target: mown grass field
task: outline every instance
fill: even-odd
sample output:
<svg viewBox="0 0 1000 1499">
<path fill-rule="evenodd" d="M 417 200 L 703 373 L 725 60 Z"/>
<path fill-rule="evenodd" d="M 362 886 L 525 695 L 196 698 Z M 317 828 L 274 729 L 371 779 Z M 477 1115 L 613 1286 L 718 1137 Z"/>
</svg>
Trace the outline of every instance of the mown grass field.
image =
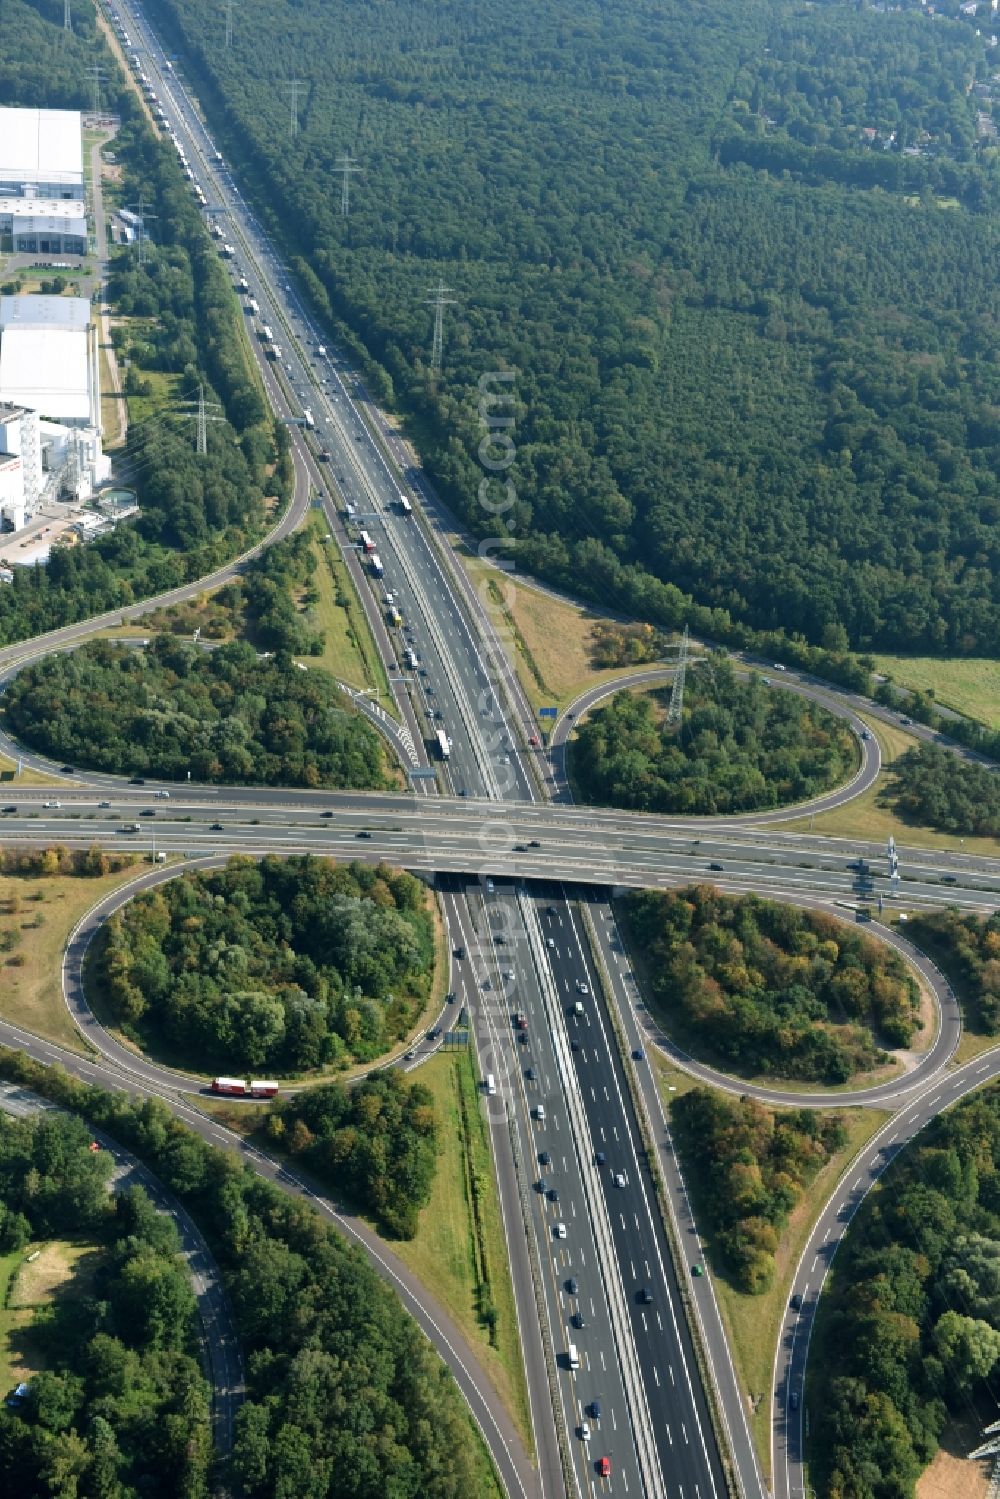
<svg viewBox="0 0 1000 1499">
<path fill-rule="evenodd" d="M 0 875 L 0 941 L 15 941 L 10 951 L 0 953 L 0 1016 L 77 1053 L 90 1054 L 65 1006 L 61 988 L 62 954 L 70 933 L 82 915 L 104 895 L 135 877 L 142 869 L 138 866 L 102 877 L 55 876 L 23 877 Z"/>
<path fill-rule="evenodd" d="M 891 676 L 898 686 L 924 691 L 931 691 L 941 705 L 980 721 L 994 728 L 1000 728 L 1000 659 L 948 659 L 921 657 L 876 656 L 876 670 Z"/>
<path fill-rule="evenodd" d="M 35 1332 L 35 1327 L 44 1317 L 46 1308 L 62 1295 L 80 1298 L 89 1293 L 100 1255 L 91 1243 L 67 1240 L 54 1240 L 41 1245 L 31 1244 L 0 1258 L 0 1398 L 5 1397 L 18 1382 L 25 1381 L 48 1367 L 43 1341 Z M 29 1263 L 28 1256 L 37 1252 L 37 1258 Z"/>
</svg>

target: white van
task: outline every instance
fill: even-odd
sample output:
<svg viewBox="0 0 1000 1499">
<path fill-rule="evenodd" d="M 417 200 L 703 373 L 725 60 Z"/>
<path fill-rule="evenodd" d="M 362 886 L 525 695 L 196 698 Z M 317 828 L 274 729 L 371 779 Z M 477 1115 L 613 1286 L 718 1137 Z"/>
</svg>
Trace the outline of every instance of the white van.
<svg viewBox="0 0 1000 1499">
<path fill-rule="evenodd" d="M 491 1073 L 486 1076 L 486 1091 L 488 1096 L 495 1096 L 497 1092 L 496 1082 L 494 1075 Z"/>
<path fill-rule="evenodd" d="M 567 1353 L 569 1366 L 571 1370 L 577 1370 L 580 1366 L 580 1360 L 577 1346 L 573 1343 L 569 1343 Z"/>
<path fill-rule="evenodd" d="M 535 1107 L 535 1116 L 538 1121 L 544 1122 L 546 1118 L 546 1112 L 545 1105 L 540 1103 Z"/>
</svg>

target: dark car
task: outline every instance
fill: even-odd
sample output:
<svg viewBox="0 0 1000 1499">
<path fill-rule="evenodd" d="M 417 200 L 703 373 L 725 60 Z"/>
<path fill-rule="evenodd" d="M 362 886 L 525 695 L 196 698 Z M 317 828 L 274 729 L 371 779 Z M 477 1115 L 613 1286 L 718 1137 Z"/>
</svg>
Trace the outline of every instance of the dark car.
<svg viewBox="0 0 1000 1499">
<path fill-rule="evenodd" d="M 801 1310 L 803 1300 L 801 1294 L 794 1294 L 790 1300 L 790 1306 L 792 1310 L 797 1312 Z"/>
<path fill-rule="evenodd" d="M 535 1081 L 538 1076 L 534 1067 L 530 1066 L 525 1069 L 525 1078 L 529 1081 Z"/>
<path fill-rule="evenodd" d="M 458 960 L 463 960 L 466 954 L 464 946 L 456 946 L 453 950 L 453 957 Z"/>
<path fill-rule="evenodd" d="M 572 1318 L 572 1323 L 575 1329 L 582 1329 L 586 1327 L 586 1322 L 583 1312 L 577 1311 Z"/>
<path fill-rule="evenodd" d="M 548 1191 L 548 1184 L 546 1178 L 540 1177 L 536 1184 L 536 1189 L 540 1195 L 546 1195 Z"/>
<path fill-rule="evenodd" d="M 134 785 L 145 785 L 145 780 L 141 777 L 136 776 L 129 779 L 129 784 Z"/>
<path fill-rule="evenodd" d="M 559 1189 L 554 1187 L 548 1190 L 548 1194 L 549 1200 L 555 1203 L 559 1201 Z"/>
<path fill-rule="evenodd" d="M 644 1054 L 643 1050 L 639 1048 L 635 1048 L 632 1052 L 632 1058 L 636 1061 L 644 1061 Z"/>
<path fill-rule="evenodd" d="M 590 1402 L 589 1413 L 592 1419 L 599 1420 L 601 1417 L 601 1404 L 600 1400 L 596 1398 Z"/>
<path fill-rule="evenodd" d="M 75 773 L 74 768 L 70 765 L 64 765 L 60 767 L 61 773 L 67 774 L 71 775 Z"/>
<path fill-rule="evenodd" d="M 361 839 L 371 839 L 372 836 L 371 832 L 365 829 L 357 830 L 356 838 Z"/>
<path fill-rule="evenodd" d="M 580 1051 L 580 1045 L 578 1040 L 574 1039 L 571 1042 L 571 1051 L 576 1052 Z"/>
<path fill-rule="evenodd" d="M 320 814 L 322 818 L 326 819 L 330 819 L 334 816 L 332 810 L 325 810 Z"/>
<path fill-rule="evenodd" d="M 595 1151 L 595 1164 L 600 1167 L 606 1165 L 606 1156 L 604 1152 L 600 1151 Z"/>
<path fill-rule="evenodd" d="M 712 862 L 708 865 L 710 870 L 720 872 L 724 870 L 723 864 L 719 862 Z"/>
<path fill-rule="evenodd" d="M 447 993 L 445 997 L 447 1003 L 453 1003 L 457 1001 L 457 997 L 456 992 L 452 991 Z"/>
<path fill-rule="evenodd" d="M 17 812 L 17 806 L 12 804 L 3 807 L 2 811 L 4 815 L 12 814 Z"/>
<path fill-rule="evenodd" d="M 156 815 L 155 810 L 156 809 L 146 808 L 140 811 L 139 815 L 145 817 L 153 817 Z"/>
<path fill-rule="evenodd" d="M 578 1282 L 575 1277 L 570 1277 L 566 1283 L 566 1289 L 568 1294 L 575 1296 L 578 1294 Z"/>
<path fill-rule="evenodd" d="M 211 825 L 211 831 L 220 831 L 224 830 L 224 825 L 220 822 L 216 822 Z"/>
<path fill-rule="evenodd" d="M 531 848 L 540 848 L 541 844 L 539 840 L 535 839 L 529 840 L 528 847 Z"/>
<path fill-rule="evenodd" d="M 797 1391 L 793 1391 L 790 1395 L 789 1400 L 789 1406 L 792 1411 L 797 1411 L 799 1404 L 799 1395 Z"/>
<path fill-rule="evenodd" d="M 652 1304 L 653 1298 L 652 1290 L 648 1286 L 641 1288 L 638 1296 L 639 1302 L 644 1305 Z"/>
<path fill-rule="evenodd" d="M 544 1150 L 539 1153 L 538 1160 L 540 1165 L 547 1166 L 551 1165 L 551 1156 L 549 1152 Z"/>
</svg>

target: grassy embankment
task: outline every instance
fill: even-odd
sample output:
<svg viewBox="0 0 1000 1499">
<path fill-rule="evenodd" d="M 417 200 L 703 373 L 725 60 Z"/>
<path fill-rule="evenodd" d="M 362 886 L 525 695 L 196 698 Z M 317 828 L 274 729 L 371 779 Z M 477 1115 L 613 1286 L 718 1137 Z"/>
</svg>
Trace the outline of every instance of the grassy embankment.
<svg viewBox="0 0 1000 1499">
<path fill-rule="evenodd" d="M 561 710 L 590 688 L 638 670 L 655 669 L 655 661 L 647 666 L 596 669 L 591 658 L 593 626 L 605 618 L 598 612 L 560 600 L 522 580 L 491 568 L 459 543 L 457 554 L 490 610 L 497 630 L 512 656 L 519 680 L 532 707 L 553 706 Z"/>
<path fill-rule="evenodd" d="M 979 854 L 993 858 L 1000 857 L 1000 840 L 987 837 L 968 837 L 964 839 L 905 821 L 890 808 L 881 804 L 881 794 L 886 784 L 888 767 L 907 750 L 919 742 L 914 736 L 872 717 L 866 719 L 879 743 L 882 754 L 883 769 L 873 786 L 859 796 L 833 810 L 783 823 L 782 831 L 813 832 L 847 840 L 860 838 L 870 841 L 885 841 L 891 833 L 901 845 L 932 850 L 937 849 L 958 853 Z"/>
<path fill-rule="evenodd" d="M 135 877 L 140 870 L 133 868 L 101 877 L 67 876 L 0 876 L 0 942 L 14 940 L 11 950 L 0 955 L 0 1017 L 82 1055 L 90 1054 L 64 1004 L 61 985 L 62 955 L 69 936 L 80 917 L 105 895 Z"/>
<path fill-rule="evenodd" d="M 16 761 L 0 753 L 0 793 L 6 792 L 8 795 L 20 787 L 28 787 L 47 786 L 64 783 L 61 779 L 38 771 L 27 769 L 18 774 Z"/>
<path fill-rule="evenodd" d="M 312 579 L 316 596 L 311 608 L 311 621 L 326 635 L 322 656 L 306 658 L 305 664 L 319 665 L 338 680 L 358 689 L 373 689 L 383 707 L 394 713 L 395 709 L 383 663 L 376 647 L 347 569 L 335 544 L 324 542 L 328 527 L 321 516 L 312 513 L 308 522 L 316 568 Z"/>
</svg>

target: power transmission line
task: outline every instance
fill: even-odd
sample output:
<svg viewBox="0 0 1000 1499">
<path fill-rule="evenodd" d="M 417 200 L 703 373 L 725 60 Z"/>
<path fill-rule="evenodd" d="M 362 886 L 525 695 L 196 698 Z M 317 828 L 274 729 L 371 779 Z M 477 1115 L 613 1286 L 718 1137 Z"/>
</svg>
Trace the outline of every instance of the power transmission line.
<svg viewBox="0 0 1000 1499">
<path fill-rule="evenodd" d="M 105 69 L 96 64 L 84 70 L 91 83 L 93 91 L 92 98 L 93 113 L 97 116 L 100 112 L 100 86 L 106 75 Z"/>
<path fill-rule="evenodd" d="M 688 626 L 685 625 L 679 651 L 678 659 L 674 674 L 670 701 L 666 721 L 668 725 L 680 723 L 682 717 L 685 679 L 688 662 L 689 633 Z"/>
<path fill-rule="evenodd" d="M 233 0 L 226 0 L 225 7 L 225 44 L 227 48 L 231 48 L 233 39 Z"/>
<path fill-rule="evenodd" d="M 64 23 L 63 21 L 64 30 L 71 32 L 73 31 L 71 15 L 71 0 L 64 0 Z"/>
<path fill-rule="evenodd" d="M 434 318 L 431 363 L 431 369 L 436 372 L 440 371 L 443 357 L 443 325 L 444 307 L 455 304 L 455 299 L 447 295 L 452 290 L 439 282 L 427 299 L 427 303 L 434 308 Z"/>
<path fill-rule="evenodd" d="M 303 81 L 299 79 L 289 79 L 286 84 L 290 89 L 290 136 L 293 140 L 299 135 L 298 104 L 298 91 L 303 85 Z"/>
<path fill-rule="evenodd" d="M 137 204 L 124 205 L 139 215 L 140 222 L 137 228 L 138 258 L 140 267 L 145 265 L 145 249 L 147 236 L 145 230 L 146 219 L 157 219 L 158 214 L 146 212 L 144 196 L 140 196 Z"/>
<path fill-rule="evenodd" d="M 185 402 L 181 404 L 197 406 L 194 411 L 181 411 L 177 413 L 183 417 L 194 420 L 196 424 L 196 454 L 203 456 L 207 454 L 207 425 L 209 421 L 223 422 L 227 419 L 221 415 L 209 414 L 208 407 L 212 407 L 214 411 L 221 411 L 221 405 L 216 402 L 206 403 L 203 384 L 199 382 L 197 403 Z"/>
<path fill-rule="evenodd" d="M 363 169 L 353 161 L 349 152 L 344 152 L 337 158 L 338 170 L 342 173 L 341 215 L 346 218 L 349 213 L 350 182 L 351 174 L 363 172 Z"/>
</svg>

